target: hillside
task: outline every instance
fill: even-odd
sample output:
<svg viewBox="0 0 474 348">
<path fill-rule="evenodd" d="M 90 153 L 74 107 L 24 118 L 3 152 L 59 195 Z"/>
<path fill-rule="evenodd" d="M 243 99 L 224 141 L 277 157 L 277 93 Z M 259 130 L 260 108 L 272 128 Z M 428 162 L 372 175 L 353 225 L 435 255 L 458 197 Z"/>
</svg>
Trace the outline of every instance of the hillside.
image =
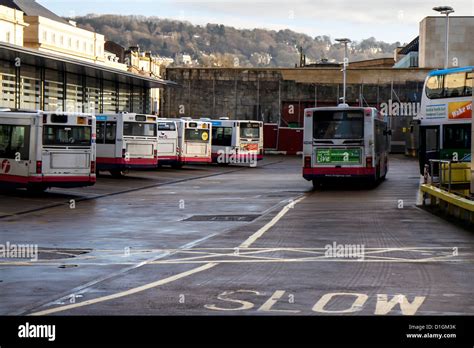
<svg viewBox="0 0 474 348">
<path fill-rule="evenodd" d="M 196 61 L 199 66 L 233 66 L 256 67 L 260 66 L 279 67 L 291 67 L 299 62 L 299 56 L 298 47 L 302 47 L 309 63 L 325 59 L 337 61 L 342 61 L 343 49 L 339 44 L 334 44 L 329 36 L 323 35 L 314 37 L 288 30 L 242 29 L 216 24 L 207 24 L 206 26 L 194 25 L 190 23 L 153 17 L 106 15 L 88 15 L 74 18 L 78 26 L 104 34 L 107 40 L 115 41 L 125 47 L 138 44 L 142 50 L 149 50 L 158 55 L 175 58 L 181 54 L 188 54 Z M 393 56 L 393 51 L 400 43 L 387 43 L 379 41 L 372 37 L 358 42 L 354 42 L 351 48 L 351 61 Z"/>
</svg>

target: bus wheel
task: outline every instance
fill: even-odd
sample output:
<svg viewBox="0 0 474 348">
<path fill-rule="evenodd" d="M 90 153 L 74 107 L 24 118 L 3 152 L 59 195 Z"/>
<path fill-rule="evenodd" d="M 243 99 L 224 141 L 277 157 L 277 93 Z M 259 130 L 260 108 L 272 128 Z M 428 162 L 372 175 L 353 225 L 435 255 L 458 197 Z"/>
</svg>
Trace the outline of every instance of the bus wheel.
<svg viewBox="0 0 474 348">
<path fill-rule="evenodd" d="M 34 194 L 39 194 L 44 192 L 48 189 L 47 188 L 46 186 L 38 185 L 32 185 L 27 187 L 27 191 Z"/>
<path fill-rule="evenodd" d="M 124 176 L 125 175 L 124 171 L 120 170 L 111 170 L 110 173 L 112 177 L 116 178 L 120 178 Z"/>
<path fill-rule="evenodd" d="M 318 190 L 316 189 L 320 189 L 322 185 L 321 182 L 315 179 L 312 180 L 313 189 Z"/>
</svg>

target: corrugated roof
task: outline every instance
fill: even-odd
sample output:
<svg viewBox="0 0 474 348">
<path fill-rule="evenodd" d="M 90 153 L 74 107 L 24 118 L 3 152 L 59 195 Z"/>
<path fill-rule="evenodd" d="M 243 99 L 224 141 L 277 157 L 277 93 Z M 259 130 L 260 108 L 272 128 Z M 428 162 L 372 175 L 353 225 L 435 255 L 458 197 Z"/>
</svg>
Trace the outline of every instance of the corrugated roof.
<svg viewBox="0 0 474 348">
<path fill-rule="evenodd" d="M 69 24 L 68 21 L 52 12 L 35 1 L 33 0 L 0 0 L 0 5 L 12 8 L 23 11 L 26 16 L 39 16 L 43 17 L 66 24 Z"/>
</svg>

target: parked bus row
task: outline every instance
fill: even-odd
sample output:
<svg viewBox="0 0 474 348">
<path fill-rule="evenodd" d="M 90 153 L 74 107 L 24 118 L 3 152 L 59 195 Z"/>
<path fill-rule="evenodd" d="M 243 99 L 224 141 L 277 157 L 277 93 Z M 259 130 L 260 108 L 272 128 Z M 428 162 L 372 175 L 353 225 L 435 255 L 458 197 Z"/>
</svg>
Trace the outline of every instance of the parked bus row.
<svg viewBox="0 0 474 348">
<path fill-rule="evenodd" d="M 77 187 L 94 185 L 96 181 L 96 172 L 109 171 L 113 177 L 120 177 L 129 170 L 138 169 L 152 169 L 164 165 L 179 168 L 187 164 L 206 164 L 212 162 L 226 164 L 251 164 L 263 158 L 263 123 L 254 121 L 233 121 L 226 119 L 215 121 L 208 119 L 194 120 L 190 118 L 172 119 L 162 119 L 155 116 L 127 113 L 94 116 L 85 114 L 44 112 L 18 112 L 6 110 L 0 111 L 0 186 L 10 188 L 25 188 L 35 191 L 42 191 L 51 187 Z"/>
</svg>

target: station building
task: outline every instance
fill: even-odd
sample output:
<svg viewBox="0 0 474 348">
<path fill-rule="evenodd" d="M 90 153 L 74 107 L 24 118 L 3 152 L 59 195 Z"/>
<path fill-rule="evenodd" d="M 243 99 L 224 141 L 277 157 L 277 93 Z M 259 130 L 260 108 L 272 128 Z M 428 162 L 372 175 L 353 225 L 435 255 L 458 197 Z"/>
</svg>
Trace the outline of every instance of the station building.
<svg viewBox="0 0 474 348">
<path fill-rule="evenodd" d="M 0 103 L 0 107 L 33 110 L 86 112 L 91 113 L 112 113 L 120 111 L 143 113 L 159 113 L 159 104 L 156 100 L 156 90 L 177 84 L 162 79 L 156 74 L 139 74 L 133 72 L 128 65 L 120 62 L 105 50 L 105 39 L 103 35 L 76 27 L 74 22 L 63 19 L 32 0 L 0 0 Z"/>
</svg>

